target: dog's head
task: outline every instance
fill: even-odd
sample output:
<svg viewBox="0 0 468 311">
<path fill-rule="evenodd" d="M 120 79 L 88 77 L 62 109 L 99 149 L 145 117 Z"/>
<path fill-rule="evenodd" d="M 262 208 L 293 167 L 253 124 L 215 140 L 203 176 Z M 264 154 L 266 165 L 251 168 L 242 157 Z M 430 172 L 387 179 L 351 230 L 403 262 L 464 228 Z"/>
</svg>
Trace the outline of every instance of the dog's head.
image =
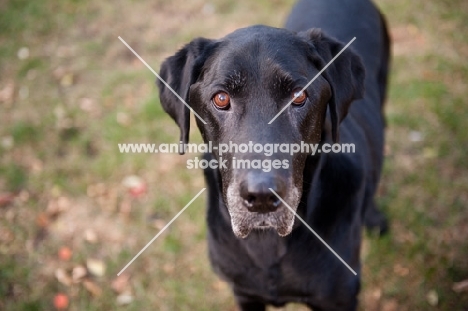
<svg viewBox="0 0 468 311">
<path fill-rule="evenodd" d="M 252 229 L 273 227 L 282 237 L 290 233 L 294 222 L 294 215 L 270 189 L 274 190 L 291 208 L 297 209 L 303 190 L 303 172 L 308 154 L 297 152 L 293 154 L 285 152 L 286 144 L 319 144 L 327 134 L 336 142 L 339 134 L 339 125 L 345 116 L 352 101 L 363 96 L 364 69 L 358 56 L 347 48 L 304 92 L 300 91 L 344 46 L 340 43 L 327 37 L 316 29 L 296 34 L 287 30 L 261 26 L 254 26 L 237 30 L 221 40 L 195 39 L 162 64 L 160 75 L 193 109 L 206 123 L 201 122 L 197 117 L 197 124 L 205 142 L 211 141 L 214 147 L 225 144 L 231 148 L 223 154 L 219 150 L 213 149 L 216 160 L 227 161 L 226 167 L 220 167 L 223 197 L 229 211 L 234 233 L 239 237 L 246 237 Z M 163 82 L 158 81 L 162 106 L 178 124 L 181 132 L 181 141 L 188 143 L 190 120 L 190 111 Z M 273 122 L 268 124 L 292 99 L 294 101 Z"/>
</svg>

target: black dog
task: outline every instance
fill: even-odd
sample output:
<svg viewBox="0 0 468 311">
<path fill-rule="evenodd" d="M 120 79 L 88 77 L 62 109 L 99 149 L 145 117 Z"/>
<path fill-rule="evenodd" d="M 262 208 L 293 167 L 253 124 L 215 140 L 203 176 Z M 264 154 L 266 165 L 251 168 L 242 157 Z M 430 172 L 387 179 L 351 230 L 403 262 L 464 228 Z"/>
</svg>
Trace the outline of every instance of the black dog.
<svg viewBox="0 0 468 311">
<path fill-rule="evenodd" d="M 356 310 L 360 282 L 360 258 L 361 229 L 363 224 L 385 230 L 387 221 L 375 208 L 374 198 L 383 161 L 384 123 L 382 108 L 385 96 L 389 58 L 389 40 L 384 20 L 376 8 L 367 0 L 301 0 L 294 8 L 284 29 L 256 26 L 240 29 L 219 40 L 195 39 L 162 64 L 160 75 L 206 122 L 196 121 L 205 142 L 212 141 L 214 145 L 225 143 L 287 144 L 304 142 L 310 144 L 354 143 L 355 154 L 335 154 L 275 153 L 269 157 L 263 154 L 235 151 L 222 155 L 216 150 L 205 159 L 228 160 L 227 167 L 204 170 L 208 191 L 209 254 L 214 270 L 231 284 L 241 310 L 264 310 L 267 304 L 281 306 L 289 302 L 301 302 L 316 310 Z M 161 104 L 181 128 L 181 141 L 188 142 L 190 111 L 165 85 L 159 82 Z M 352 274 L 292 213 L 270 188 L 288 203 L 359 275 Z M 250 168 L 231 168 L 235 160 L 277 160 L 289 165 L 268 171 Z M 350 48 L 344 51 L 305 91 L 300 91 L 345 45 L 354 37 L 358 37 Z M 272 124 L 268 124 L 292 98 L 292 103 Z"/>
</svg>

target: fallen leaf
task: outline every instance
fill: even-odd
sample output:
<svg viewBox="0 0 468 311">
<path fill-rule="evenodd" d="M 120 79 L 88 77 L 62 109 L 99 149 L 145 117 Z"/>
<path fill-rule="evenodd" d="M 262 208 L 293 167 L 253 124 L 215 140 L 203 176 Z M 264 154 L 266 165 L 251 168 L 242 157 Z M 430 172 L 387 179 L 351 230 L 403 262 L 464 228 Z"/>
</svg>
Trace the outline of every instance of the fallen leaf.
<svg viewBox="0 0 468 311">
<path fill-rule="evenodd" d="M 7 206 L 12 203 L 15 197 L 14 194 L 10 193 L 3 193 L 5 194 L 0 194 L 0 207 L 4 207 Z"/>
<path fill-rule="evenodd" d="M 413 142 L 420 142 L 424 140 L 424 134 L 422 132 L 416 131 L 411 131 L 408 136 L 410 141 Z"/>
<path fill-rule="evenodd" d="M 25 47 L 21 47 L 18 51 L 17 53 L 17 57 L 21 60 L 25 60 L 25 59 L 29 58 L 30 52 L 29 53 L 29 48 Z"/>
<path fill-rule="evenodd" d="M 6 136 L 1 138 L 0 144 L 4 149 L 9 150 L 13 148 L 14 144 L 14 138 L 11 136 Z M 0 99 L 1 102 L 1 97 Z M 1 96 L 1 93 L 0 95 Z"/>
<path fill-rule="evenodd" d="M 432 159 L 437 157 L 438 156 L 437 151 L 436 149 L 429 147 L 427 147 L 423 149 L 423 153 L 422 153 L 424 158 L 428 159 Z"/>
<path fill-rule="evenodd" d="M 69 304 L 69 300 L 67 296 L 65 294 L 59 293 L 54 296 L 54 305 L 57 310 L 62 310 L 67 308 Z"/>
<path fill-rule="evenodd" d="M 452 289 L 456 292 L 468 291 L 468 279 L 464 280 L 463 281 L 454 283 Z"/>
<path fill-rule="evenodd" d="M 44 213 L 40 213 L 36 218 L 36 223 L 39 227 L 44 228 L 46 228 L 49 224 L 49 220 L 48 216 Z"/>
<path fill-rule="evenodd" d="M 81 98 L 79 102 L 79 105 L 82 110 L 86 112 L 91 112 L 94 110 L 95 106 L 95 105 L 94 101 L 90 98 Z"/>
<path fill-rule="evenodd" d="M 118 112 L 120 113 L 117 113 L 116 118 L 117 123 L 123 126 L 129 126 L 131 124 L 131 120 L 127 113 L 122 112 Z"/>
<path fill-rule="evenodd" d="M 139 197 L 146 193 L 147 189 L 146 183 L 145 183 L 143 179 L 135 175 L 132 175 L 125 178 L 122 183 L 129 191 L 130 194 L 134 197 Z"/>
<path fill-rule="evenodd" d="M 12 82 L 8 82 L 5 87 L 3 87 L 0 91 L 0 102 L 4 102 L 8 108 L 9 107 L 12 105 L 14 97 L 15 89 L 15 84 Z"/>
<path fill-rule="evenodd" d="M 90 273 L 96 276 L 100 277 L 104 275 L 105 273 L 106 268 L 104 262 L 100 260 L 96 259 L 88 259 L 87 262 L 87 268 Z"/>
<path fill-rule="evenodd" d="M 54 198 L 58 198 L 61 194 L 62 192 L 61 187 L 57 185 L 53 185 L 50 192 L 51 194 Z"/>
<path fill-rule="evenodd" d="M 85 240 L 90 243 L 94 244 L 97 243 L 98 239 L 97 234 L 91 229 L 86 229 L 84 235 Z"/>
<path fill-rule="evenodd" d="M 125 177 L 122 182 L 122 185 L 128 189 L 129 189 L 140 186 L 143 182 L 142 178 L 141 178 L 138 176 L 134 175 L 130 175 L 130 176 Z"/>
<path fill-rule="evenodd" d="M 380 299 L 382 296 L 382 290 L 378 288 L 377 288 L 373 290 L 372 293 L 372 297 L 378 300 L 380 300 Z"/>
<path fill-rule="evenodd" d="M 93 296 L 97 297 L 101 295 L 102 294 L 102 290 L 98 285 L 93 282 L 89 280 L 84 280 L 83 283 L 84 286 Z"/>
<path fill-rule="evenodd" d="M 118 305 L 125 305 L 129 304 L 134 301 L 132 300 L 134 299 L 132 295 L 127 293 L 119 295 L 116 299 L 116 301 Z"/>
<path fill-rule="evenodd" d="M 60 196 L 56 199 L 52 199 L 54 200 L 49 201 L 48 205 L 46 209 L 46 213 L 51 217 L 55 217 L 69 209 L 71 205 L 69 199 L 65 197 L 61 196 Z"/>
<path fill-rule="evenodd" d="M 60 82 L 61 86 L 68 87 L 72 85 L 73 85 L 74 81 L 74 75 L 71 73 L 66 73 L 60 80 Z"/>
<path fill-rule="evenodd" d="M 437 292 L 435 290 L 431 290 L 427 293 L 426 298 L 428 303 L 432 306 L 437 306 L 439 298 Z"/>
<path fill-rule="evenodd" d="M 71 285 L 73 281 L 71 277 L 68 274 L 65 269 L 61 268 L 57 268 L 55 272 L 55 276 L 59 282 L 67 286 L 69 286 Z"/>
<path fill-rule="evenodd" d="M 70 260 L 72 256 L 72 252 L 71 249 L 65 246 L 64 246 L 59 249 L 58 254 L 59 259 L 63 261 L 68 261 Z"/>
<path fill-rule="evenodd" d="M 92 116 L 98 116 L 100 112 L 99 107 L 92 98 L 81 98 L 79 101 L 79 106 L 83 111 L 88 113 Z"/>
<path fill-rule="evenodd" d="M 72 269 L 72 278 L 74 283 L 77 283 L 81 281 L 87 274 L 87 270 L 84 266 L 80 265 L 77 266 Z"/>
<path fill-rule="evenodd" d="M 130 277 L 130 275 L 126 273 L 124 273 L 119 276 L 118 276 L 112 281 L 111 286 L 111 287 L 116 293 L 121 294 L 128 290 L 130 285 L 129 283 Z"/>
<path fill-rule="evenodd" d="M 140 197 L 146 193 L 147 189 L 146 184 L 142 184 L 137 187 L 131 188 L 129 191 L 132 196 L 136 198 Z"/>
</svg>

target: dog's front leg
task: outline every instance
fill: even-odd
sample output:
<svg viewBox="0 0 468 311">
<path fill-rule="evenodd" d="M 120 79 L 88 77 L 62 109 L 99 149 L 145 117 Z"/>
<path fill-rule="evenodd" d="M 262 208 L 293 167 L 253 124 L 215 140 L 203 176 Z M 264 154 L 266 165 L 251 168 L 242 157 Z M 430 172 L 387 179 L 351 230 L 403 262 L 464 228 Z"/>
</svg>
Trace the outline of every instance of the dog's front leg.
<svg viewBox="0 0 468 311">
<path fill-rule="evenodd" d="M 264 303 L 260 302 L 259 301 L 241 294 L 235 293 L 235 298 L 238 305 L 240 311 L 264 311 L 266 310 L 266 306 Z"/>
</svg>

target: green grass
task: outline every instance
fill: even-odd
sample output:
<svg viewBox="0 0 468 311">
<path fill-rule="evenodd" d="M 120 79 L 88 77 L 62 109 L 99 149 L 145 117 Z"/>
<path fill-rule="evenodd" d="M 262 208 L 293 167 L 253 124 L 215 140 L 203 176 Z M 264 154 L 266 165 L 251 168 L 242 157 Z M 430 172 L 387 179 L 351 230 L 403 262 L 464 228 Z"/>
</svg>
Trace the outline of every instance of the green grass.
<svg viewBox="0 0 468 311">
<path fill-rule="evenodd" d="M 6 184 L 5 188 L 11 191 L 18 191 L 25 187 L 27 183 L 28 178 L 26 170 L 22 167 L 18 165 L 14 164 L 7 165 L 9 166 L 0 167 L 0 174 L 3 178 Z"/>
<path fill-rule="evenodd" d="M 203 172 L 185 169 L 185 161 L 193 155 L 173 156 L 118 153 L 117 143 L 131 142 L 170 143 L 178 141 L 179 131 L 160 106 L 154 76 L 116 38 L 121 35 L 156 71 L 163 59 L 195 37 L 219 38 L 236 28 L 259 23 L 278 26 L 282 24 L 294 1 L 245 1 L 217 0 L 212 2 L 215 14 L 203 13 L 204 1 L 133 1 L 129 4 L 108 2 L 7 0 L 0 4 L 0 91 L 8 84 L 14 84 L 14 94 L 9 103 L 0 102 L 0 193 L 17 195 L 15 202 L 0 209 L 0 310 L 53 310 L 53 295 L 62 291 L 70 297 L 70 310 L 235 310 L 230 289 L 213 274 L 207 258 L 204 198 L 199 198 L 127 271 L 131 276 L 129 287 L 135 300 L 127 306 L 118 306 L 111 284 L 117 273 L 158 231 L 153 222 L 166 223 L 203 187 Z M 468 278 L 467 212 L 468 174 L 467 88 L 468 74 L 467 1 L 378 0 L 395 36 L 389 96 L 386 106 L 387 126 L 386 158 L 378 202 L 391 220 L 390 235 L 380 238 L 366 233 L 363 255 L 363 289 L 360 297 L 363 310 L 422 310 L 463 310 L 468 304 L 468 294 L 453 292 L 453 284 Z M 89 258 L 103 259 L 107 268 L 105 276 L 89 278 L 103 290 L 100 297 L 93 297 L 81 283 L 65 286 L 56 280 L 54 273 L 57 268 L 71 269 Z M 121 182 L 127 175 L 138 175 L 146 181 L 149 193 L 140 198 L 132 198 Z M 56 216 L 47 210 L 61 197 L 69 198 L 69 208 Z M 64 245 L 73 249 L 73 259 L 67 263 L 57 259 L 57 250 Z M 88 243 L 83 236 L 87 228 L 97 231 L 98 242 Z M 21 46 L 29 49 L 30 57 L 20 61 L 16 55 Z M 427 294 L 437 292 L 438 304 L 432 307 L 428 302 Z M 411 142 L 410 131 L 421 132 L 422 141 Z M 191 141 L 201 142 L 194 124 L 191 134 Z M 68 86 L 62 78 L 70 73 L 74 82 Z M 28 98 L 18 95 L 26 87 L 29 91 Z M 286 310 L 304 310 L 295 305 Z"/>
</svg>

